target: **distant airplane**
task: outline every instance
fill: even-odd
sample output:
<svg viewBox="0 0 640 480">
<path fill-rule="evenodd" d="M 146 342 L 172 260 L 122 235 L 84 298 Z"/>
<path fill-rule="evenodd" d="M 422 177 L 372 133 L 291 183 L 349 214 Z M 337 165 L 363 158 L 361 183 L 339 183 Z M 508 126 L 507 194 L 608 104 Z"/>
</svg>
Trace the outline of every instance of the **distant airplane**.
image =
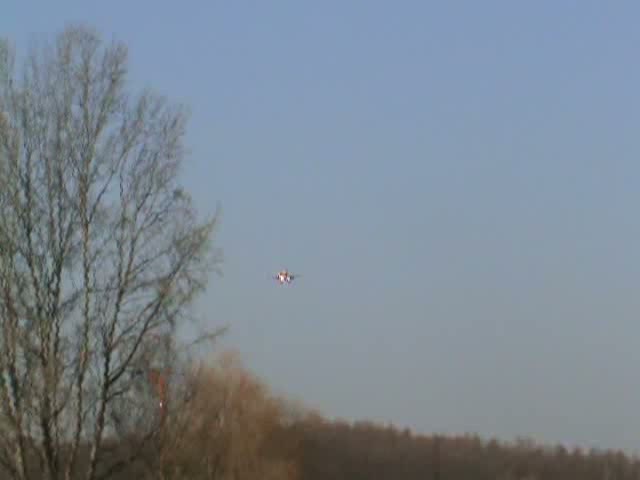
<svg viewBox="0 0 640 480">
<path fill-rule="evenodd" d="M 274 274 L 273 278 L 277 281 L 278 281 L 280 285 L 289 284 L 291 284 L 294 279 L 299 277 L 301 275 L 293 274 L 286 269 L 279 271 L 275 276 Z"/>
</svg>

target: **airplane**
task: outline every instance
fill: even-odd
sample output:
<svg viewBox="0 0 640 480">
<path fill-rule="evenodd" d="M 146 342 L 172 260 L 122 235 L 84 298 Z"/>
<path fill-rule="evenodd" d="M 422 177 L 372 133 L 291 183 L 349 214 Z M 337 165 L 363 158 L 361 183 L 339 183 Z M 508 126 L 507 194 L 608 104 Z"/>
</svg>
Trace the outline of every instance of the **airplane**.
<svg viewBox="0 0 640 480">
<path fill-rule="evenodd" d="M 280 283 L 280 285 L 289 284 L 291 284 L 294 279 L 299 277 L 300 275 L 290 273 L 287 269 L 284 269 L 279 272 L 275 275 L 273 277 L 276 281 Z"/>
</svg>

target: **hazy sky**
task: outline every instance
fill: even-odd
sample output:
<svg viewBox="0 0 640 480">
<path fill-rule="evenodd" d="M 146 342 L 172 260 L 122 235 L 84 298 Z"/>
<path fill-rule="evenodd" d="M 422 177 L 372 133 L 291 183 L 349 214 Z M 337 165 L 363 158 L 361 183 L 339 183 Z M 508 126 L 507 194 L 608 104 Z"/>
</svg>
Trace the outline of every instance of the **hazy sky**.
<svg viewBox="0 0 640 480">
<path fill-rule="evenodd" d="M 199 310 L 214 325 L 231 324 L 231 332 L 223 344 L 240 349 L 247 364 L 278 390 L 301 399 L 331 416 L 389 421 L 421 431 L 472 432 L 509 439 L 521 434 L 545 441 L 640 450 L 640 97 L 640 3 L 628 1 L 327 1 L 46 1 L 4 0 L 0 12 L 0 33 L 10 36 L 23 51 L 31 34 L 54 34 L 69 22 L 84 21 L 130 45 L 133 86 L 150 85 L 193 108 L 188 139 L 193 152 L 184 176 L 203 213 L 213 212 L 219 200 L 224 212 L 217 244 L 225 250 L 224 278 L 214 277 Z M 294 287 L 278 288 L 267 275 L 283 266 L 303 275 Z"/>
</svg>

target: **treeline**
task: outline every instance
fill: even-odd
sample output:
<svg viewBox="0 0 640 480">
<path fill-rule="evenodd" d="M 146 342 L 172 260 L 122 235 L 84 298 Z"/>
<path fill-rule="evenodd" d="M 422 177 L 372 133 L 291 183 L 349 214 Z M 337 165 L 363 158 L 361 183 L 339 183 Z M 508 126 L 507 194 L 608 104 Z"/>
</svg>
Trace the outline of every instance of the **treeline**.
<svg viewBox="0 0 640 480">
<path fill-rule="evenodd" d="M 329 421 L 321 416 L 273 395 L 266 385 L 244 368 L 237 355 L 225 354 L 213 362 L 201 363 L 180 385 L 179 396 L 186 394 L 189 400 L 171 411 L 151 437 L 133 434 L 107 438 L 97 462 L 96 479 L 131 480 L 135 479 L 334 480 L 468 480 L 569 480 L 640 479 L 640 462 L 620 452 L 568 450 L 560 446 L 550 447 L 525 440 L 509 443 L 482 439 L 473 435 L 440 437 L 414 434 L 409 430 L 367 422 Z M 44 478 L 40 469 L 45 465 L 35 452 L 29 459 L 28 477 L 35 479 Z M 91 456 L 88 448 L 82 448 L 77 457 L 81 468 Z M 157 409 L 150 398 L 148 411 Z M 11 472 L 5 471 L 1 478 L 11 478 Z M 61 470 L 56 478 L 65 478 Z"/>
<path fill-rule="evenodd" d="M 428 479 L 451 480 L 573 480 L 640 479 L 640 461 L 620 452 L 575 449 L 569 450 L 561 446 L 552 447 L 541 445 L 526 439 L 511 443 L 482 439 L 473 435 L 444 437 L 415 435 L 409 431 L 366 422 L 330 422 L 318 418 L 304 421 L 288 429 L 288 435 L 297 435 L 300 440 L 297 462 L 301 480 L 357 480 L 361 479 L 392 480 L 423 480 Z"/>
</svg>

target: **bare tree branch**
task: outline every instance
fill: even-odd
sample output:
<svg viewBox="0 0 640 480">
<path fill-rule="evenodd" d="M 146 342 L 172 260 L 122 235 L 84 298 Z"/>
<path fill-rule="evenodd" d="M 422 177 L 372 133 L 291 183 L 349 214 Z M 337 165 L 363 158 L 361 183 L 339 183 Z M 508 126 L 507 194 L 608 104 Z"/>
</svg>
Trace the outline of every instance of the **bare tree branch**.
<svg viewBox="0 0 640 480">
<path fill-rule="evenodd" d="M 32 49 L 19 75 L 14 74 L 11 50 L 0 43 L 0 398 L 0 418 L 12 441 L 0 442 L 0 463 L 15 479 L 29 479 L 29 462 L 38 457 L 45 478 L 106 478 L 121 465 L 106 460 L 105 446 L 114 438 L 125 434 L 144 443 L 157 429 L 157 425 L 145 423 L 140 409 L 134 437 L 117 422 L 117 412 L 124 399 L 139 396 L 134 373 L 144 365 L 144 353 L 156 334 L 174 338 L 196 295 L 205 289 L 211 269 L 219 259 L 212 255 L 211 240 L 217 217 L 199 220 L 190 199 L 177 181 L 185 156 L 184 140 L 187 118 L 185 110 L 146 90 L 136 97 L 125 91 L 128 58 L 126 47 L 119 43 L 104 44 L 96 32 L 75 25 L 63 31 L 54 42 Z M 89 463 L 78 461 L 81 450 L 89 452 Z"/>
</svg>

